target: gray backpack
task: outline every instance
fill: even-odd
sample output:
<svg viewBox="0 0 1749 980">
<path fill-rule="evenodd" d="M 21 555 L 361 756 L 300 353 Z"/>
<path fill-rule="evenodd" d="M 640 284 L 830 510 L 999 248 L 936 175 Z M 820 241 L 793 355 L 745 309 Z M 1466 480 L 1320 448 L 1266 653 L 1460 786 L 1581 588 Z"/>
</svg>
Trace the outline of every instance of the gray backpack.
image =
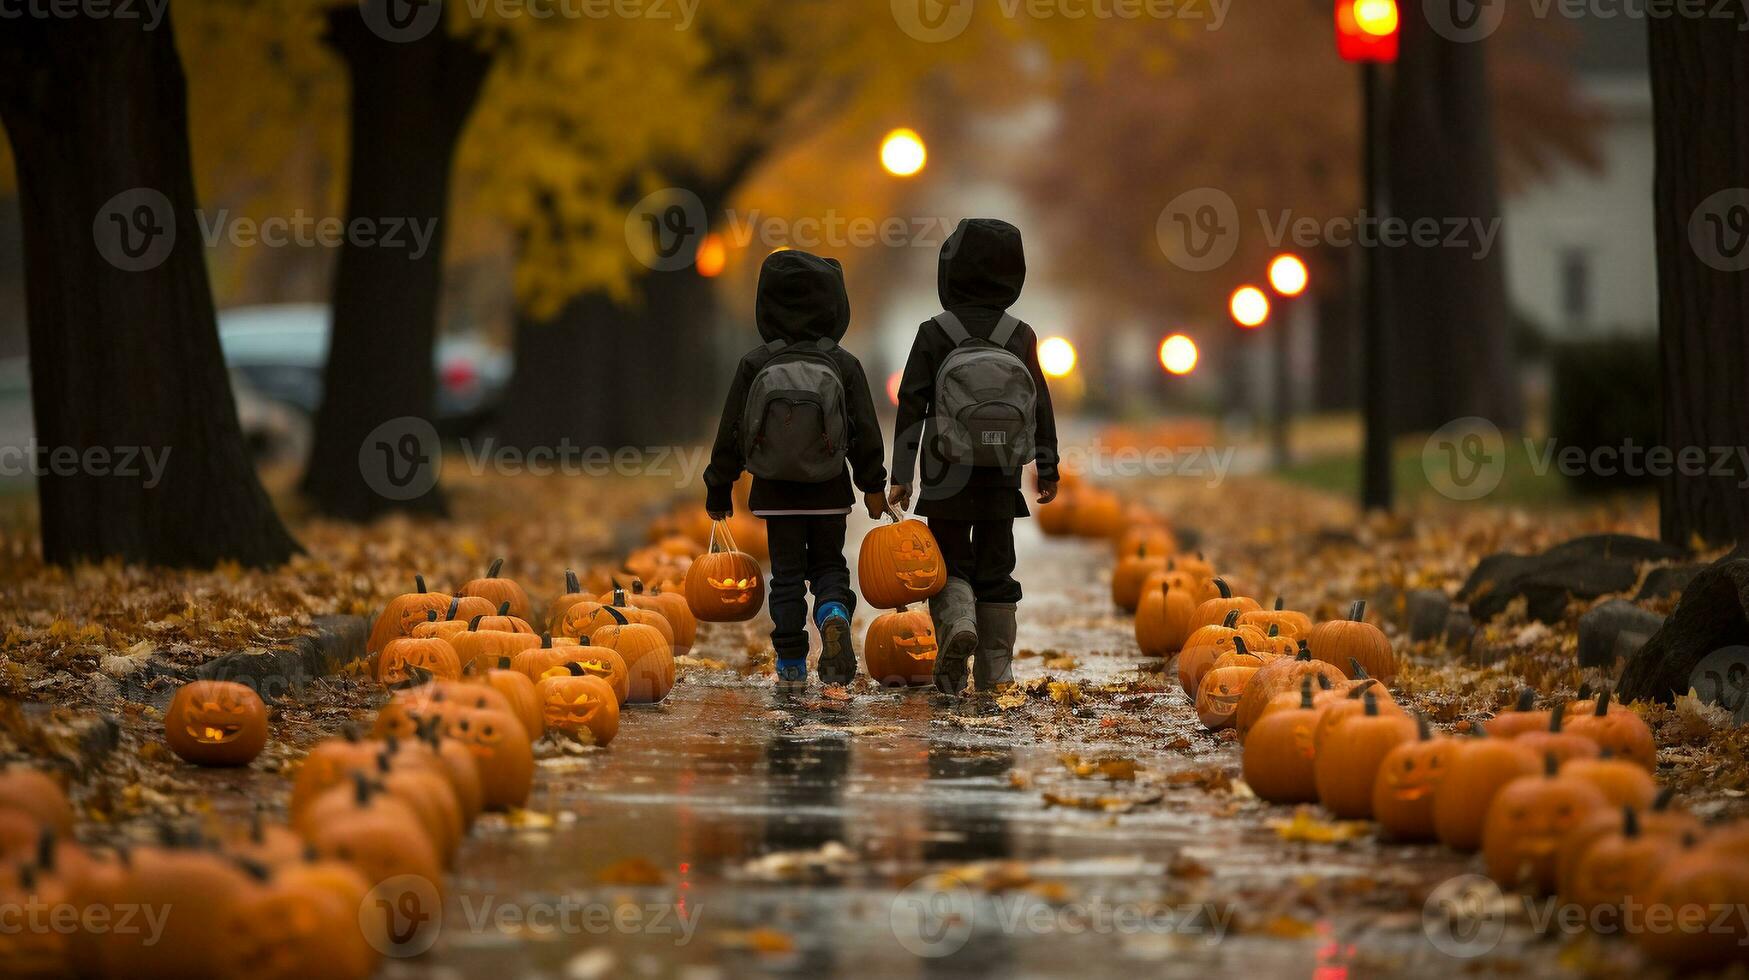
<svg viewBox="0 0 1749 980">
<path fill-rule="evenodd" d="M 762 479 L 820 484 L 838 477 L 843 470 L 848 440 L 848 425 L 844 384 L 830 352 L 838 345 L 825 337 L 816 343 L 790 345 L 780 339 L 766 343 L 767 358 L 750 382 L 742 420 L 742 449 L 747 471 Z"/>
<path fill-rule="evenodd" d="M 957 317 L 945 311 L 933 319 L 956 345 L 939 366 L 935 381 L 934 424 L 943 455 L 952 463 L 1013 469 L 1030 462 L 1036 455 L 1035 434 L 1036 386 L 1024 361 L 1005 346 L 1019 326 L 1019 321 L 1005 312 L 987 340 L 971 337 Z"/>
</svg>

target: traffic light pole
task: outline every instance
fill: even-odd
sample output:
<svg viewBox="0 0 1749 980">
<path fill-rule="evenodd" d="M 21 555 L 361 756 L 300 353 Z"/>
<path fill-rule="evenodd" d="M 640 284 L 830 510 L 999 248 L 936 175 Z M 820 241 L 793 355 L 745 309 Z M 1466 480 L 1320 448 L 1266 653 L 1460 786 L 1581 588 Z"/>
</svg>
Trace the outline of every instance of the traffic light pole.
<svg viewBox="0 0 1749 980">
<path fill-rule="evenodd" d="M 1364 438 L 1361 504 L 1365 510 L 1390 510 L 1393 500 L 1392 443 L 1389 421 L 1387 338 L 1383 320 L 1383 265 L 1377 236 L 1363 243 L 1363 287 L 1360 304 Z M 1381 77 L 1377 63 L 1364 62 L 1360 65 L 1362 90 L 1363 172 L 1364 207 L 1370 219 L 1379 220 L 1383 212 L 1379 186 L 1382 158 Z"/>
</svg>

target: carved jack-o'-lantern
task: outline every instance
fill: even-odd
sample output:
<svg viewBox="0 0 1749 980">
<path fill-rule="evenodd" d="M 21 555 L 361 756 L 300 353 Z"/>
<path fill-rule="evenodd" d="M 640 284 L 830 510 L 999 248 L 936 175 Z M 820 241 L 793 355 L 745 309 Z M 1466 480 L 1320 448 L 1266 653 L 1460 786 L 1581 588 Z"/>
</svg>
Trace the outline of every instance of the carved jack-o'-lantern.
<svg viewBox="0 0 1749 980">
<path fill-rule="evenodd" d="M 938 593 L 945 585 L 947 577 L 946 565 L 936 541 L 926 525 L 915 519 L 900 519 L 895 512 L 888 511 L 893 523 L 875 528 L 866 535 L 861 545 L 858 564 L 858 581 L 863 596 L 873 606 L 892 609 L 924 600 Z"/>
<path fill-rule="evenodd" d="M 869 626 L 864 643 L 865 664 L 869 677 L 878 683 L 890 686 L 920 686 L 931 682 L 938 649 L 931 616 L 926 610 L 911 611 L 902 605 L 898 610 L 878 616 Z"/>
<path fill-rule="evenodd" d="M 367 644 L 367 652 L 375 653 L 394 638 L 411 635 L 415 628 L 428 621 L 428 612 L 443 614 L 450 606 L 452 597 L 447 594 L 429 591 L 422 575 L 415 575 L 415 591 L 399 595 L 390 600 L 375 622 Z"/>
<path fill-rule="evenodd" d="M 553 677 L 572 675 L 579 672 L 602 679 L 615 694 L 617 702 L 622 705 L 627 701 L 629 694 L 629 677 L 625 661 L 614 649 L 586 644 L 571 650 L 570 659 L 563 663 L 550 666 L 535 680 L 540 681 Z"/>
<path fill-rule="evenodd" d="M 1482 847 L 1489 876 L 1509 888 L 1525 884 L 1547 888 L 1554 886 L 1557 852 L 1563 838 L 1593 812 L 1609 806 L 1601 791 L 1585 780 L 1559 775 L 1559 759 L 1552 753 L 1545 758 L 1545 776 L 1516 779 L 1500 790 L 1490 803 L 1484 823 Z"/>
<path fill-rule="evenodd" d="M 1434 796 L 1451 767 L 1452 758 L 1460 744 L 1457 740 L 1443 736 L 1434 737 L 1425 715 L 1417 714 L 1417 740 L 1399 744 L 1386 755 L 1380 765 L 1373 789 L 1373 816 L 1392 837 L 1401 840 L 1434 840 L 1436 835 L 1434 820 Z"/>
<path fill-rule="evenodd" d="M 696 559 L 688 570 L 683 589 L 688 606 L 699 622 L 738 622 L 750 619 L 758 614 L 764 603 L 765 587 L 761 566 L 751 555 L 737 550 L 723 522 L 713 524 L 710 550 Z"/>
<path fill-rule="evenodd" d="M 666 697 L 675 682 L 675 668 L 671 647 L 658 631 L 647 625 L 629 622 L 619 608 L 605 607 L 617 620 L 614 624 L 598 630 L 590 636 L 591 645 L 615 651 L 623 660 L 627 676 L 627 701 L 633 703 L 656 703 Z"/>
<path fill-rule="evenodd" d="M 166 742 L 177 755 L 187 761 L 204 766 L 245 766 L 258 755 L 265 745 L 267 737 L 266 709 L 260 697 L 249 687 L 233 682 L 204 680 L 188 683 L 178 690 L 164 716 Z"/>
<path fill-rule="evenodd" d="M 440 679 L 457 680 L 461 673 L 461 666 L 455 650 L 447 640 L 433 636 L 425 638 L 403 637 L 392 640 L 377 655 L 376 679 L 387 686 L 409 680 L 409 668 L 419 668 Z"/>
<path fill-rule="evenodd" d="M 463 743 L 473 752 L 479 765 L 486 806 L 490 809 L 503 809 L 525 805 L 532 783 L 534 764 L 530 740 L 521 723 L 509 714 L 497 711 L 461 710 L 445 716 L 445 735 Z"/>
<path fill-rule="evenodd" d="M 615 737 L 619 727 L 619 698 L 605 680 L 584 672 L 580 665 L 570 664 L 570 671 L 562 675 L 544 678 L 538 685 L 546 726 L 551 729 L 573 733 L 588 731 L 597 745 L 606 745 Z"/>
</svg>

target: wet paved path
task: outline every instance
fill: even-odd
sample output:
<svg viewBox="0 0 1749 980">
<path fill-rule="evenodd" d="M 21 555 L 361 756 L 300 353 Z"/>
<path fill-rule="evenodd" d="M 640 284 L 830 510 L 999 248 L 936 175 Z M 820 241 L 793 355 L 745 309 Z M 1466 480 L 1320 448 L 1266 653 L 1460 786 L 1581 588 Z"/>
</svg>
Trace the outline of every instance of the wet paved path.
<svg viewBox="0 0 1749 980">
<path fill-rule="evenodd" d="M 1422 935 L 1420 909 L 1428 886 L 1467 866 L 1439 848 L 1393 848 L 1388 862 L 1370 839 L 1338 845 L 1283 840 L 1268 824 L 1292 815 L 1231 788 L 1238 769 L 1237 744 L 1201 733 L 1184 695 L 1143 668 L 1125 619 L 1109 607 L 1103 546 L 1042 540 L 1029 525 L 1021 536 L 1021 650 L 1069 654 L 1076 664 L 1037 654 L 1016 660 L 1022 683 L 1048 672 L 1091 693 L 1071 708 L 1037 696 L 1017 710 L 945 708 L 921 691 L 893 693 L 860 686 L 846 702 L 812 696 L 790 705 L 774 699 L 767 679 L 735 670 L 692 669 L 660 707 L 632 710 L 612 747 L 543 761 L 530 810 L 554 819 L 479 831 L 460 854 L 443 934 L 429 957 L 388 966 L 388 975 L 543 976 L 1069 976 L 1234 974 L 1326 977 L 1457 972 Z M 742 666 L 759 627 L 713 627 L 694 654 Z M 1141 773 L 1133 782 L 1077 778 L 1063 755 L 1133 759 Z M 955 868 L 960 879 L 928 878 Z M 858 614 L 859 639 L 871 612 Z"/>
</svg>

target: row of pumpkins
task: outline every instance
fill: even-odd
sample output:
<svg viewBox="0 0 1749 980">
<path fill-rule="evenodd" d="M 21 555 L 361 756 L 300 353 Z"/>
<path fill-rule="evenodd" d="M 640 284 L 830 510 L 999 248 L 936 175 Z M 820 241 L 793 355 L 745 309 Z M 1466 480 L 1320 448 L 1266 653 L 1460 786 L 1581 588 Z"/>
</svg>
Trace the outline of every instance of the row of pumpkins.
<svg viewBox="0 0 1749 980">
<path fill-rule="evenodd" d="M 519 583 L 501 576 L 501 560 L 454 594 L 432 591 L 416 576 L 414 590 L 389 600 L 367 641 L 370 673 L 391 693 L 369 731 L 317 742 L 295 772 L 285 823 L 262 819 L 158 846 L 117 849 L 85 848 L 71 840 L 72 811 L 58 783 L 29 769 L 0 773 L 0 902 L 28 900 L 76 912 L 76 929 L 0 933 L 0 958 L 9 976 L 243 977 L 370 976 L 411 924 L 440 917 L 444 874 L 479 813 L 523 806 L 533 785 L 533 742 L 549 732 L 583 736 L 605 746 L 618 734 L 622 705 L 660 702 L 675 684 L 675 658 L 693 648 L 700 622 L 742 622 L 763 606 L 763 569 L 727 524 L 680 527 L 690 520 L 678 513 L 653 524 L 650 543 L 615 567 L 566 574 L 564 592 L 547 604 L 538 630 L 533 603 Z M 874 619 L 865 648 L 871 676 L 886 683 L 926 683 L 933 668 L 934 640 L 927 613 L 905 607 L 940 591 L 946 569 L 924 524 L 895 517 L 866 538 L 858 572 L 866 599 L 892 611 Z M 268 741 L 267 708 L 251 687 L 203 679 L 179 687 L 164 715 L 165 742 L 181 759 L 202 766 L 246 766 Z M 124 908 L 168 910 L 158 934 L 88 925 Z M 375 895 L 384 883 L 409 881 L 427 885 Z"/>
<path fill-rule="evenodd" d="M 1113 603 L 1134 614 L 1136 644 L 1148 657 L 1175 657 L 1174 670 L 1202 725 L 1212 731 L 1232 727 L 1243 745 L 1242 777 L 1260 799 L 1281 804 L 1318 804 L 1338 819 L 1374 820 L 1389 840 L 1440 843 L 1464 852 L 1481 851 L 1488 874 L 1503 886 L 1551 894 L 1588 914 L 1614 911 L 1650 957 L 1676 966 L 1703 967 L 1749 960 L 1749 924 L 1736 912 L 1749 904 L 1749 820 L 1708 827 L 1671 804 L 1671 793 L 1657 787 L 1655 738 L 1642 718 L 1604 693 L 1536 710 L 1534 691 L 1524 690 L 1516 707 L 1460 736 L 1436 734 L 1424 716 L 1399 705 L 1386 687 L 1398 668 L 1389 639 L 1365 619 L 1365 602 L 1353 602 L 1347 618 L 1316 623 L 1277 600 L 1273 610 L 1233 591 L 1201 555 L 1181 555 L 1166 524 L 1095 490 L 1094 517 L 1059 532 L 1112 540 L 1116 556 L 1111 585 Z M 1639 927 L 1627 917 L 1637 905 Z"/>
</svg>

